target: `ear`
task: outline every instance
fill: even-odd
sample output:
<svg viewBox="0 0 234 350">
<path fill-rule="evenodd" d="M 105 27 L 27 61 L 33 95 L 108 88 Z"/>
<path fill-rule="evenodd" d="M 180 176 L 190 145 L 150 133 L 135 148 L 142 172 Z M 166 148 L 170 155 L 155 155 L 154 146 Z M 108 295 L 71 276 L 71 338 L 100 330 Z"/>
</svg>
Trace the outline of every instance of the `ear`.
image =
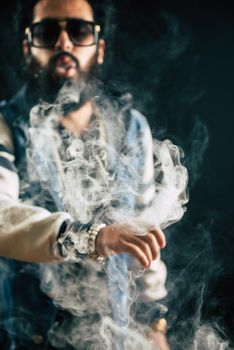
<svg viewBox="0 0 234 350">
<path fill-rule="evenodd" d="M 22 49 L 24 57 L 27 63 L 28 61 L 29 63 L 29 61 L 31 57 L 31 49 L 29 44 L 27 40 L 28 39 L 24 39 L 22 43 Z"/>
<path fill-rule="evenodd" d="M 104 39 L 100 39 L 98 42 L 97 53 L 97 63 L 100 65 L 104 63 L 105 47 L 106 46 L 105 41 Z"/>
</svg>

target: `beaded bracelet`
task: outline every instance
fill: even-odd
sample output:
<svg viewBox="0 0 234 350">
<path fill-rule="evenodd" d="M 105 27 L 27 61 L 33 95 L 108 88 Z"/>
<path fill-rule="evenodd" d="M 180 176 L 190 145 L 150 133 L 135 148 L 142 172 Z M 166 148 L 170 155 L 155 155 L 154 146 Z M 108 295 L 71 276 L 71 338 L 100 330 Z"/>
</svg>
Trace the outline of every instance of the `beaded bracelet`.
<svg viewBox="0 0 234 350">
<path fill-rule="evenodd" d="M 88 232 L 89 238 L 88 237 L 89 253 L 87 254 L 91 254 L 95 253 L 96 249 L 96 239 L 99 232 L 102 228 L 106 227 L 106 224 L 102 223 L 100 224 L 96 224 L 92 225 Z"/>
<path fill-rule="evenodd" d="M 102 262 L 106 258 L 99 257 L 96 251 L 96 238 L 100 230 L 107 225 L 103 223 L 99 224 L 95 224 L 90 227 L 90 226 L 78 224 L 75 222 L 69 225 L 67 223 L 60 230 L 59 234 L 57 238 L 57 254 L 66 260 L 81 261 L 83 257 L 88 257 L 94 260 Z M 87 228 L 83 230 L 84 226 Z"/>
</svg>

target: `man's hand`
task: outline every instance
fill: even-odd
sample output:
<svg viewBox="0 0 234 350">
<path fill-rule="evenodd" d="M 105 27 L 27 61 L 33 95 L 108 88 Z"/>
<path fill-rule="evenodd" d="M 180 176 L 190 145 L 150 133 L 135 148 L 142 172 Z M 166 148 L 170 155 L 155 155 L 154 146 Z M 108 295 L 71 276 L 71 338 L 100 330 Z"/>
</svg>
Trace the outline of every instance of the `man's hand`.
<svg viewBox="0 0 234 350">
<path fill-rule="evenodd" d="M 127 225 L 123 225 L 113 224 L 101 229 L 98 234 L 96 241 L 96 250 L 99 256 L 107 257 L 114 254 L 128 253 L 135 257 L 144 267 L 148 268 L 152 261 L 156 259 L 161 249 L 166 246 L 166 241 L 164 233 L 162 232 L 160 228 L 154 227 L 148 232 L 144 235 L 140 236 L 135 233 L 131 227 Z"/>
</svg>

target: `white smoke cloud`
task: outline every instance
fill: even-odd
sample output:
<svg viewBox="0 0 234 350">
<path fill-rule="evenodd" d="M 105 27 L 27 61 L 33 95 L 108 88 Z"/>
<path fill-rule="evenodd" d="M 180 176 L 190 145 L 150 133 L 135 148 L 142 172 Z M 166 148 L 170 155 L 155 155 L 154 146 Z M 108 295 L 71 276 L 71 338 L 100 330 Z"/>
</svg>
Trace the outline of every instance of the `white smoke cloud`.
<svg viewBox="0 0 234 350">
<path fill-rule="evenodd" d="M 111 137 L 111 143 L 96 137 L 97 126 L 94 122 L 84 136 L 79 138 L 59 129 L 59 119 L 61 115 L 61 106 L 59 102 L 51 106 L 43 104 L 34 107 L 31 112 L 30 123 L 28 149 L 27 155 L 31 180 L 40 182 L 43 193 L 49 192 L 56 204 L 57 210 L 67 210 L 73 218 L 87 224 L 95 215 L 97 221 L 101 222 L 108 218 L 111 222 L 126 223 L 134 228 L 136 234 L 145 234 L 149 228 L 156 225 L 164 228 L 181 219 L 185 211 L 185 205 L 188 200 L 186 191 L 188 179 L 187 171 L 181 164 L 182 151 L 168 140 L 162 141 L 154 140 L 153 148 L 155 163 L 155 194 L 151 205 L 136 215 L 131 207 L 131 198 L 142 195 L 135 185 L 139 178 L 139 169 L 132 160 L 135 149 L 130 149 L 122 154 L 113 144 L 120 144 L 125 132 L 123 118 L 108 102 L 101 106 L 95 106 L 100 118 L 107 118 L 107 132 Z M 95 349 L 115 349 L 115 343 L 114 339 L 124 337 L 128 339 L 121 346 L 121 350 L 152 349 L 151 345 L 146 338 L 146 325 L 139 328 L 130 315 L 130 306 L 136 299 L 138 295 L 135 280 L 143 273 L 143 269 L 138 267 L 119 277 L 119 287 L 124 290 L 130 288 L 128 307 L 124 316 L 128 319 L 129 328 L 125 330 L 116 324 L 111 317 L 108 292 L 108 288 L 100 274 L 107 274 L 110 281 L 116 277 L 110 270 L 100 271 L 95 264 L 87 260 L 83 264 L 82 270 L 77 264 L 45 265 L 41 265 L 41 289 L 50 296 L 59 307 L 78 317 L 70 320 L 69 324 L 58 325 L 54 324 L 49 331 L 49 337 L 52 344 L 60 349 L 65 344 L 70 344 L 77 350 L 81 341 L 95 344 Z M 91 321 L 87 315 L 87 309 L 92 314 Z M 124 209 L 120 203 L 125 203 Z M 118 167 L 112 165 L 118 163 Z M 127 177 L 128 181 L 122 181 Z M 124 268 L 122 260 L 120 264 Z"/>
<path fill-rule="evenodd" d="M 223 341 L 215 329 L 212 325 L 202 325 L 196 332 L 194 342 L 194 344 L 191 350 L 223 350 L 227 349 L 232 350 L 229 346 L 229 342 L 227 341 Z"/>
</svg>

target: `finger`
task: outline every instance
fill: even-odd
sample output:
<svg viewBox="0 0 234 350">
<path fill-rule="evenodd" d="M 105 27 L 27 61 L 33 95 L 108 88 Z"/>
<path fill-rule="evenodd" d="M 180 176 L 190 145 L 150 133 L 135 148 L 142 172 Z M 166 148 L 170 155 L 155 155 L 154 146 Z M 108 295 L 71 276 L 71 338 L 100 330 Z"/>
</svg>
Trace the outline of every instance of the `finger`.
<svg viewBox="0 0 234 350">
<path fill-rule="evenodd" d="M 135 245 L 139 247 L 146 256 L 149 262 L 150 263 L 154 260 L 152 252 L 148 242 L 142 239 L 141 238 L 141 237 L 133 235 L 128 235 L 130 236 L 126 237 L 128 242 Z"/>
<path fill-rule="evenodd" d="M 141 239 L 148 243 L 149 246 L 151 250 L 151 253 L 154 261 L 157 258 L 160 252 L 160 247 L 157 240 L 155 236 L 152 232 L 149 232 L 147 235 L 143 236 L 141 236 Z"/>
<path fill-rule="evenodd" d="M 150 263 L 147 257 L 141 249 L 136 245 L 128 242 L 128 243 L 125 244 L 125 252 L 131 255 L 137 259 L 144 267 L 148 268 L 150 265 Z"/>
<path fill-rule="evenodd" d="M 166 238 L 163 232 L 160 228 L 155 226 L 151 229 L 150 230 L 151 234 L 152 232 L 156 238 L 158 243 L 160 247 L 160 248 L 164 248 L 166 245 Z"/>
</svg>

